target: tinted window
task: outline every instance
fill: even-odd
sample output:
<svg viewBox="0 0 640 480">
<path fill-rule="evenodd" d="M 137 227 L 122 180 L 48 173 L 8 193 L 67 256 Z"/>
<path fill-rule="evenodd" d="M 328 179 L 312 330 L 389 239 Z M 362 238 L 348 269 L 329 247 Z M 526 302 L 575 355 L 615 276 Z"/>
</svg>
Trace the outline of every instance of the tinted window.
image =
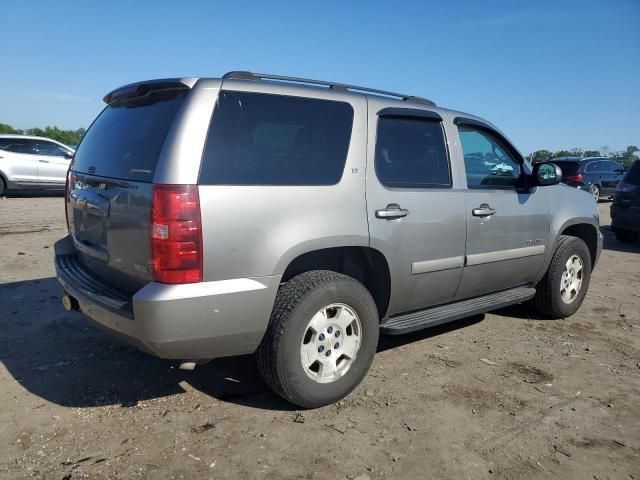
<svg viewBox="0 0 640 480">
<path fill-rule="evenodd" d="M 609 160 L 605 162 L 607 171 L 616 173 L 615 172 L 618 170 L 622 170 L 623 167 L 621 165 L 614 161 Z"/>
<path fill-rule="evenodd" d="M 219 96 L 212 119 L 200 174 L 200 184 L 237 185 L 332 185 L 340 182 L 346 161 L 353 121 L 353 110 L 349 103 L 298 97 L 230 91 L 222 91 Z"/>
<path fill-rule="evenodd" d="M 520 165 L 496 137 L 486 131 L 472 127 L 460 126 L 459 131 L 464 157 L 468 188 L 514 187 L 519 180 L 520 172 Z"/>
<path fill-rule="evenodd" d="M 629 171 L 626 174 L 623 181 L 626 183 L 634 185 L 640 185 L 640 161 L 636 161 L 631 167 Z"/>
<path fill-rule="evenodd" d="M 389 187 L 407 188 L 434 187 L 447 187 L 451 185 L 449 165 L 442 126 L 440 122 L 420 119 L 393 117 L 381 117 L 378 122 L 378 128 L 376 144 L 375 167 L 377 176 L 381 183 Z"/>
<path fill-rule="evenodd" d="M 35 141 L 28 139 L 13 138 L 9 139 L 2 139 L 0 144 L 0 148 L 10 152 L 27 154 L 31 154 L 35 153 Z"/>
<path fill-rule="evenodd" d="M 599 172 L 603 170 L 603 162 L 598 161 L 594 161 L 587 164 L 584 170 L 587 173 Z"/>
<path fill-rule="evenodd" d="M 52 142 L 39 141 L 35 143 L 38 154 L 52 156 L 64 156 L 71 152 Z"/>
<path fill-rule="evenodd" d="M 562 161 L 551 161 L 560 167 L 562 171 L 562 178 L 566 178 L 566 176 L 574 176 L 577 172 L 580 166 L 580 162 Z"/>
<path fill-rule="evenodd" d="M 84 136 L 74 156 L 73 170 L 102 176 L 143 181 L 151 181 L 167 133 L 183 100 L 183 95 L 164 98 L 153 95 L 146 97 L 142 100 L 135 100 L 106 107 Z"/>
</svg>

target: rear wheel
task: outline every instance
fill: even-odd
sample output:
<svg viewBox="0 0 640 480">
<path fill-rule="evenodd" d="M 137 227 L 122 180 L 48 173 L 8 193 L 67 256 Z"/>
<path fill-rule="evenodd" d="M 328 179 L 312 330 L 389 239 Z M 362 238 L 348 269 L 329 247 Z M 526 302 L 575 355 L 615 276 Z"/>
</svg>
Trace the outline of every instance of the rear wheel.
<svg viewBox="0 0 640 480">
<path fill-rule="evenodd" d="M 347 395 L 362 381 L 372 362 L 377 347 L 379 330 L 379 319 L 375 303 L 368 290 L 353 278 L 331 271 L 310 271 L 294 277 L 281 287 L 276 298 L 268 329 L 256 353 L 259 370 L 268 385 L 278 394 L 292 403 L 305 408 L 313 408 L 336 402 Z"/>
<path fill-rule="evenodd" d="M 600 198 L 600 187 L 597 185 L 593 184 L 590 188 L 590 191 L 596 202 L 598 202 Z"/>
<path fill-rule="evenodd" d="M 591 270 L 591 260 L 588 248 L 584 241 L 579 238 L 564 235 L 561 236 L 547 272 L 537 287 L 536 295 L 533 300 L 534 307 L 544 315 L 553 319 L 563 318 L 573 315 L 581 306 L 589 286 Z"/>
<path fill-rule="evenodd" d="M 640 238 L 640 233 L 630 230 L 614 228 L 614 233 L 618 241 L 625 243 L 632 243 L 636 241 Z"/>
<path fill-rule="evenodd" d="M 3 178 L 0 177 L 0 197 L 5 195 L 6 189 L 6 185 Z"/>
</svg>

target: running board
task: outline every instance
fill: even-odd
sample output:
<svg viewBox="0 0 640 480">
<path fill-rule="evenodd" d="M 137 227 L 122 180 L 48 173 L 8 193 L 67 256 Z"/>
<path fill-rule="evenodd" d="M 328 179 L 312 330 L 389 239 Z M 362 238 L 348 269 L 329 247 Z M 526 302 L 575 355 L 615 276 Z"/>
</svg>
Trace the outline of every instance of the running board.
<svg viewBox="0 0 640 480">
<path fill-rule="evenodd" d="M 512 289 L 434 307 L 384 319 L 380 326 L 381 333 L 392 335 L 407 333 L 445 323 L 474 315 L 479 314 L 529 300 L 535 295 L 535 288 L 529 287 L 518 287 Z"/>
</svg>

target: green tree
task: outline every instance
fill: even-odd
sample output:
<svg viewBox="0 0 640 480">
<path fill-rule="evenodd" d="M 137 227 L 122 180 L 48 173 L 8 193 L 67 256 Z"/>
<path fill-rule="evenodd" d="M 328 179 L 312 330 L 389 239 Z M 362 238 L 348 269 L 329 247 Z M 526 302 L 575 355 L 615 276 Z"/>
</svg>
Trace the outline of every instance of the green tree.
<svg viewBox="0 0 640 480">
<path fill-rule="evenodd" d="M 18 131 L 8 124 L 0 123 L 0 134 L 14 134 L 19 133 Z"/>
<path fill-rule="evenodd" d="M 532 163 L 538 163 L 547 161 L 551 159 L 552 158 L 552 154 L 553 153 L 548 150 L 540 150 L 533 152 L 530 157 Z"/>
<path fill-rule="evenodd" d="M 586 157 L 598 157 L 602 156 L 599 150 L 587 150 L 582 154 Z"/>
<path fill-rule="evenodd" d="M 629 145 L 624 151 L 615 152 L 611 154 L 611 158 L 623 164 L 627 167 L 631 165 L 640 158 L 636 155 L 640 150 L 637 146 L 633 145 Z"/>
<path fill-rule="evenodd" d="M 560 151 L 556 151 L 553 155 L 554 159 L 556 157 L 563 157 L 570 156 L 574 156 L 574 155 L 572 151 L 562 150 L 558 150 Z"/>
</svg>

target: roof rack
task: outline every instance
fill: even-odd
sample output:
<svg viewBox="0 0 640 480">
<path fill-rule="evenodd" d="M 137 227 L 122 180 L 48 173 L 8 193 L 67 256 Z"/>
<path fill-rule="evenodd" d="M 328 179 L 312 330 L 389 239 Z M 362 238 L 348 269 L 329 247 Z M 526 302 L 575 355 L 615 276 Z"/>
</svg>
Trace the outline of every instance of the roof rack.
<svg viewBox="0 0 640 480">
<path fill-rule="evenodd" d="M 407 95 L 388 91 L 333 82 L 286 76 L 269 74 L 257 73 L 246 71 L 231 71 L 223 75 L 222 79 L 251 80 L 271 80 L 296 83 L 311 85 L 316 85 L 325 86 L 335 90 L 350 91 L 370 93 L 390 97 L 400 98 L 401 100 L 413 102 L 431 106 L 436 106 L 435 102 L 425 98 L 411 95 Z"/>
</svg>

